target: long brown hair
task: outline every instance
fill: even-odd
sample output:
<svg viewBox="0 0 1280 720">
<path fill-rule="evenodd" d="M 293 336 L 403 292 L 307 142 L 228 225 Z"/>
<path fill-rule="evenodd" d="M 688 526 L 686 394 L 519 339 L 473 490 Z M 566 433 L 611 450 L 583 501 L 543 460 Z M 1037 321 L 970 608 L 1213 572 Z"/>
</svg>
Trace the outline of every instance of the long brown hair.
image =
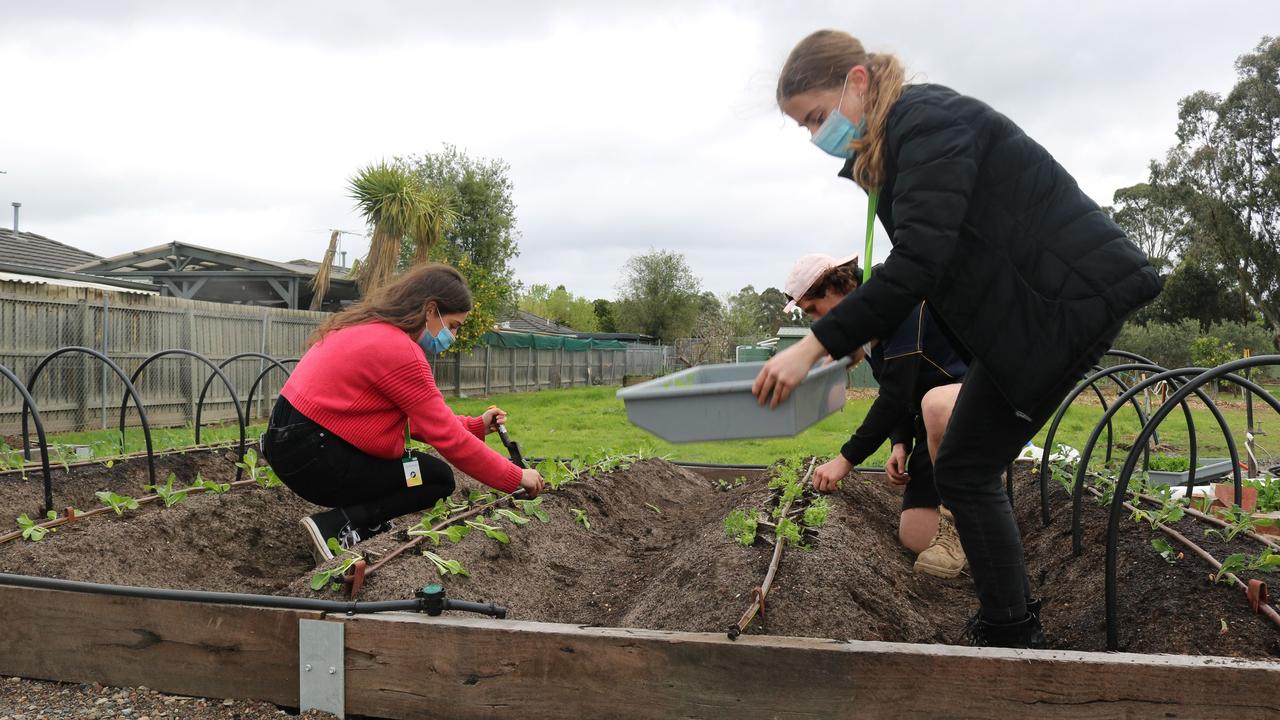
<svg viewBox="0 0 1280 720">
<path fill-rule="evenodd" d="M 468 312 L 472 309 L 472 297 L 466 281 L 457 269 L 447 264 L 429 263 L 414 267 L 392 283 L 383 286 L 343 311 L 332 316 L 313 333 L 308 344 L 315 344 L 332 331 L 359 324 L 376 321 L 386 322 L 403 330 L 416 340 L 426 327 L 425 306 L 434 300 L 440 314 Z"/>
<path fill-rule="evenodd" d="M 850 145 L 856 153 L 852 177 L 863 188 L 869 190 L 879 188 L 884 182 L 885 125 L 890 108 L 900 97 L 905 80 L 905 70 L 896 56 L 886 53 L 867 53 L 858 39 L 847 33 L 835 30 L 818 30 L 800 41 L 790 53 L 779 75 L 776 101 L 780 104 L 796 95 L 809 91 L 843 87 L 848 71 L 859 65 L 866 67 L 869 77 L 869 85 L 865 99 L 867 127 L 865 134 Z"/>
</svg>

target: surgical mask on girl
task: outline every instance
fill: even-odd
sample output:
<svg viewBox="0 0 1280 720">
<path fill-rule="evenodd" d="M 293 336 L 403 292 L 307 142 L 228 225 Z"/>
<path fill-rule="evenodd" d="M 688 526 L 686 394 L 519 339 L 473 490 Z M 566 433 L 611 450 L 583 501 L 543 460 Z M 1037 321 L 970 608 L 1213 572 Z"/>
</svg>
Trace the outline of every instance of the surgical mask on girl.
<svg viewBox="0 0 1280 720">
<path fill-rule="evenodd" d="M 847 75 L 840 99 L 811 139 L 814 144 L 828 154 L 840 158 L 848 159 L 855 156 L 850 144 L 863 136 L 866 130 L 866 121 L 865 116 L 856 125 L 839 111 L 847 88 L 848 78 Z"/>
<path fill-rule="evenodd" d="M 437 353 L 442 353 L 448 349 L 455 339 L 453 334 L 445 324 L 437 306 L 437 316 L 441 323 L 441 328 L 439 332 L 434 335 L 424 329 L 423 346 L 428 352 Z"/>
</svg>

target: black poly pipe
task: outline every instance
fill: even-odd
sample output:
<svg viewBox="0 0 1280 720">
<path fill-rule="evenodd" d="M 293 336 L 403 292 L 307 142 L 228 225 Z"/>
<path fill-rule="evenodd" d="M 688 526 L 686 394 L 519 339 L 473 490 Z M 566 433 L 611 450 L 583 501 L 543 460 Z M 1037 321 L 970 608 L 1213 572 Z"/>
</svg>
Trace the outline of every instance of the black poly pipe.
<svg viewBox="0 0 1280 720">
<path fill-rule="evenodd" d="M 144 435 L 149 475 L 152 484 L 156 484 L 154 456 L 150 427 L 141 398 L 132 382 L 120 367 L 104 354 L 91 348 L 76 346 L 71 346 L 57 350 L 43 358 L 33 371 L 27 383 L 28 390 L 33 387 L 40 374 L 50 361 L 59 356 L 74 352 L 89 355 L 98 359 L 104 363 L 118 376 L 125 386 L 127 395 L 131 395 L 134 399 Z M 28 403 L 24 401 L 22 416 L 22 435 L 24 446 L 28 444 L 28 435 L 27 413 Z M 121 431 L 121 454 L 125 453 L 123 425 Z M 30 458 L 29 451 L 25 457 Z"/>
<path fill-rule="evenodd" d="M 202 423 L 202 411 L 207 395 L 215 377 L 212 373 L 207 378 L 201 390 L 196 406 L 194 421 L 194 440 L 196 444 L 200 444 L 200 439 Z M 224 369 L 232 362 L 243 359 L 254 358 L 271 362 L 273 367 L 278 367 L 285 372 L 286 378 L 291 372 L 276 359 L 264 354 L 255 352 L 245 352 L 230 356 L 218 364 L 219 368 Z M 251 389 L 250 398 L 245 405 L 247 417 L 252 398 L 252 387 Z"/>
<path fill-rule="evenodd" d="M 153 361 L 172 355 L 181 355 L 194 358 L 202 362 L 211 369 L 214 374 L 224 382 L 231 396 L 233 405 L 236 410 L 240 434 L 238 460 L 242 462 L 245 454 L 245 417 L 232 384 L 219 367 L 204 355 L 185 349 L 170 349 L 155 353 L 145 359 L 135 370 L 131 378 L 132 383 L 136 383 L 143 372 Z M 120 408 L 120 431 L 123 438 L 129 394 L 125 393 Z M 237 462 L 236 481 L 241 478 L 243 471 Z M 151 468 L 151 484 L 157 484 L 154 472 L 154 464 Z"/>
<path fill-rule="evenodd" d="M 1082 498 L 1088 463 L 1100 433 L 1097 425 L 1082 452 L 1072 493 L 1072 535 L 1073 553 L 1078 556 L 1083 552 L 1083 536 L 1082 523 L 1083 519 Z M 1235 446 L 1234 435 L 1230 430 L 1229 425 L 1213 401 L 1204 393 L 1197 389 L 1195 393 L 1205 404 L 1217 422 L 1227 444 L 1233 467 L 1237 503 L 1239 499 L 1241 483 L 1238 458 L 1238 450 Z M 1178 370 L 1165 371 L 1136 384 L 1121 397 L 1134 397 L 1143 390 L 1165 380 L 1177 383 L 1177 378 L 1185 375 L 1201 372 L 1201 368 L 1186 368 Z M 1190 418 L 1190 412 L 1183 400 L 1179 402 L 1186 417 Z M 1122 401 L 1118 398 L 1116 406 L 1107 411 L 1113 414 Z M 1195 471 L 1189 471 L 1193 483 Z M 1138 448 L 1136 444 L 1131 450 L 1130 455 Z M 1152 422 L 1146 419 L 1143 428 Z M 1143 445 L 1144 455 L 1148 452 Z"/>
<path fill-rule="evenodd" d="M 1039 477 L 1042 525 L 1047 527 L 1051 521 L 1048 496 L 1049 460 L 1057 430 L 1074 400 L 1089 387 L 1095 387 L 1099 379 L 1110 377 L 1123 387 L 1122 383 L 1111 376 L 1117 373 L 1134 369 L 1143 369 L 1149 366 L 1134 364 L 1125 364 L 1103 369 L 1087 377 L 1066 396 L 1060 404 L 1049 427 L 1043 447 Z M 1118 408 L 1124 406 L 1123 395 L 1110 407 L 1103 401 L 1103 421 L 1108 429 L 1109 441 L 1110 437 L 1111 419 Z M 1141 421 L 1145 423 L 1147 419 L 1141 407 L 1130 396 L 1130 400 Z"/>
<path fill-rule="evenodd" d="M 1237 360 L 1200 373 L 1173 394 L 1142 429 L 1135 446 L 1146 443 L 1154 431 L 1154 427 L 1164 420 L 1172 410 L 1173 403 L 1179 403 L 1202 386 L 1224 377 L 1246 387 L 1259 395 L 1280 414 L 1280 398 L 1276 398 L 1251 381 L 1232 374 L 1237 370 L 1268 365 L 1280 365 L 1280 355 L 1268 355 Z M 1107 648 L 1114 651 L 1118 649 L 1118 593 L 1116 573 L 1118 557 L 1118 535 L 1125 497 L 1130 478 L 1136 466 L 1136 455 L 1131 451 L 1118 479 L 1109 519 L 1106 554 L 1106 580 L 1105 591 Z M 1234 458 L 1236 474 L 1236 504 L 1240 502 L 1239 458 Z"/>
<path fill-rule="evenodd" d="M 53 509 L 52 505 L 51 472 L 49 460 L 49 448 L 43 424 L 34 400 L 28 390 L 11 370 L 3 365 L 0 365 L 0 374 L 10 380 L 15 386 L 24 399 L 24 409 L 29 404 L 35 426 L 42 457 L 43 488 L 45 505 L 42 512 Z M 29 451 L 25 451 L 28 445 L 24 432 L 24 450 L 29 458 Z"/>
</svg>

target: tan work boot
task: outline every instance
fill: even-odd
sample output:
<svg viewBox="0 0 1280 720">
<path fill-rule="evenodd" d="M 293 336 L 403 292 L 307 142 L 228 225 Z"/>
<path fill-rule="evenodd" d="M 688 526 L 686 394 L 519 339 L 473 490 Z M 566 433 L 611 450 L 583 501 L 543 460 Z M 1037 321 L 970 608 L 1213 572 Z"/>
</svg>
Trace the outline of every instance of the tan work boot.
<svg viewBox="0 0 1280 720">
<path fill-rule="evenodd" d="M 940 505 L 939 509 L 938 532 L 930 545 L 919 554 L 914 565 L 915 571 L 945 578 L 953 578 L 958 576 L 966 565 L 966 559 L 954 523 L 954 518 L 950 511 Z"/>
</svg>

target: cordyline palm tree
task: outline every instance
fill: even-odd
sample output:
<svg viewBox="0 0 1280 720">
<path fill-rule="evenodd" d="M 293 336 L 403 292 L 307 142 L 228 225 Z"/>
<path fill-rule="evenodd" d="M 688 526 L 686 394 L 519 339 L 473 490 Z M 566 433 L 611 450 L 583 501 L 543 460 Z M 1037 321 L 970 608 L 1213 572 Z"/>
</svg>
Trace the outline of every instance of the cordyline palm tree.
<svg viewBox="0 0 1280 720">
<path fill-rule="evenodd" d="M 429 251 L 441 238 L 456 216 L 452 196 L 441 188 L 426 185 L 422 179 L 400 166 L 384 161 L 361 169 L 350 181 L 350 194 L 373 229 L 369 251 L 365 259 L 356 266 L 356 277 L 362 292 L 366 295 L 391 280 L 397 274 L 403 245 L 407 242 L 413 249 L 413 264 L 426 261 Z"/>
</svg>

